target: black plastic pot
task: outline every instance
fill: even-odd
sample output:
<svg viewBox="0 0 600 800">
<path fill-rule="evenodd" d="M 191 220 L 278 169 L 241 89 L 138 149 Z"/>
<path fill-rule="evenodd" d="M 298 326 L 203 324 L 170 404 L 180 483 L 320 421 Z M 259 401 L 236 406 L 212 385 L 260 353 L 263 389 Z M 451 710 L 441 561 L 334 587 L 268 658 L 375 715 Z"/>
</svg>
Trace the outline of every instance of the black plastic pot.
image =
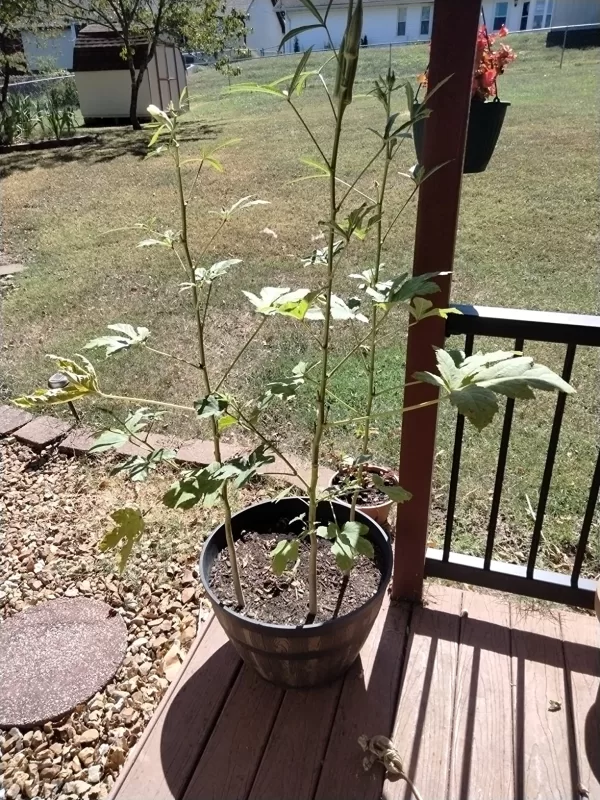
<svg viewBox="0 0 600 800">
<path fill-rule="evenodd" d="M 291 688 L 319 686 L 331 682 L 344 673 L 356 659 L 377 617 L 391 576 L 393 559 L 389 538 L 385 532 L 374 520 L 358 511 L 355 518 L 369 527 L 368 536 L 374 547 L 378 564 L 381 570 L 381 580 L 377 593 L 360 608 L 348 614 L 328 621 L 296 627 L 270 624 L 247 618 L 222 604 L 210 587 L 210 575 L 215 558 L 226 546 L 224 524 L 215 529 L 205 543 L 200 560 L 200 576 L 213 607 L 214 612 L 233 645 L 245 663 L 251 666 L 265 679 L 278 685 Z M 293 519 L 307 511 L 307 499 L 292 497 L 277 502 L 267 501 L 253 505 L 234 515 L 232 519 L 234 538 L 238 538 L 243 530 L 269 533 L 277 521 L 283 518 Z M 342 524 L 349 519 L 350 506 L 338 501 L 320 503 L 318 510 L 318 520 L 326 524 L 334 519 L 333 506 L 337 523 Z M 301 522 L 292 524 L 291 531 L 299 533 Z"/>
<path fill-rule="evenodd" d="M 463 173 L 477 173 L 485 171 L 495 149 L 504 121 L 506 110 L 511 104 L 496 100 L 489 102 L 472 100 L 470 110 Z M 422 119 L 413 125 L 413 137 L 418 161 L 422 164 L 426 120 Z"/>
</svg>

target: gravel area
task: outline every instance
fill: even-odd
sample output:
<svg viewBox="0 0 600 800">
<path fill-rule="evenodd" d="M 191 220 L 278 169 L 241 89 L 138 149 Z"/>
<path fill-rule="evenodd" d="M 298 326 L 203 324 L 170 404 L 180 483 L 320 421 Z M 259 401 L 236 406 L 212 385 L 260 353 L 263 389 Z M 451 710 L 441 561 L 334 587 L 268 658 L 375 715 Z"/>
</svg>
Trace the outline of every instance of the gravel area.
<svg viewBox="0 0 600 800">
<path fill-rule="evenodd" d="M 124 618 L 129 636 L 126 657 L 114 680 L 101 692 L 64 719 L 27 731 L 0 731 L 0 783 L 7 798 L 106 798 L 127 756 L 180 667 L 183 656 L 196 636 L 198 620 L 207 616 L 209 608 L 197 578 L 196 563 L 203 536 L 218 522 L 218 509 L 171 513 L 157 503 L 165 486 L 173 479 L 166 473 L 136 489 L 120 478 L 108 478 L 106 466 L 86 459 L 74 460 L 51 450 L 38 454 L 11 438 L 0 441 L 0 510 L 2 545 L 0 552 L 0 618 L 5 618 L 26 607 L 57 597 L 93 597 L 109 603 Z M 147 515 L 148 531 L 122 578 L 116 574 L 114 554 L 100 554 L 96 544 L 108 526 L 108 513 L 118 503 L 134 501 L 136 491 L 145 506 L 156 505 Z M 245 503 L 267 495 L 263 487 L 255 487 L 236 499 Z"/>
</svg>

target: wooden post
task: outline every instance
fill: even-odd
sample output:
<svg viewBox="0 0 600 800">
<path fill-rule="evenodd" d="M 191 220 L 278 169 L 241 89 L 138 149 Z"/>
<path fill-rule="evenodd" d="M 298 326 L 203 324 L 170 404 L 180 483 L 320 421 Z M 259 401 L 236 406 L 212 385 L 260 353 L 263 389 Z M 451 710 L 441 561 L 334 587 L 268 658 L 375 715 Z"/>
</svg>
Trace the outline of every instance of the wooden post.
<svg viewBox="0 0 600 800">
<path fill-rule="evenodd" d="M 464 156 L 481 0 L 435 0 L 428 82 L 430 90 L 448 76 L 453 76 L 435 94 L 428 105 L 433 111 L 426 124 L 423 159 L 426 170 L 450 160 L 421 186 L 419 193 L 413 267 L 413 275 L 434 271 L 452 271 L 453 265 Z M 412 493 L 412 500 L 398 506 L 392 597 L 396 599 L 420 600 L 422 593 L 437 422 L 437 404 L 406 413 L 403 419 L 400 452 L 400 485 Z M 444 347 L 444 321 L 438 318 L 430 318 L 409 329 L 406 362 L 406 383 L 410 382 L 416 370 L 435 370 L 434 346 Z M 404 406 L 410 406 L 437 398 L 436 389 L 428 384 L 418 384 L 404 388 Z M 430 297 L 439 307 L 449 306 L 451 278 L 437 279 L 442 291 Z"/>
</svg>

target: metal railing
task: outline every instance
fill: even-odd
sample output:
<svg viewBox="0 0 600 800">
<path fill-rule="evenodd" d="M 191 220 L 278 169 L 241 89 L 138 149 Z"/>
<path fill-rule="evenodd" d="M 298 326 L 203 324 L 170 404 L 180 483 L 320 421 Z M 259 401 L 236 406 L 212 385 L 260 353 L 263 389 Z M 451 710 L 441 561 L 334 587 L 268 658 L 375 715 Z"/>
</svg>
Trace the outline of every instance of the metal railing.
<svg viewBox="0 0 600 800">
<path fill-rule="evenodd" d="M 597 458 L 582 522 L 572 569 L 570 575 L 538 569 L 536 564 L 567 396 L 559 392 L 556 403 L 526 566 L 494 560 L 494 548 L 513 418 L 514 400 L 508 398 L 506 402 L 483 558 L 452 552 L 453 531 L 463 443 L 464 417 L 459 414 L 457 418 L 449 486 L 443 549 L 427 549 L 425 572 L 427 576 L 447 579 L 557 602 L 591 608 L 594 604 L 595 582 L 580 576 L 600 491 L 600 450 Z M 600 347 L 600 317 L 586 315 L 458 305 L 462 314 L 449 315 L 446 327 L 446 335 L 465 335 L 465 354 L 472 355 L 475 336 L 483 336 L 514 339 L 516 351 L 522 351 L 525 341 L 561 343 L 566 345 L 562 374 L 563 380 L 570 380 L 578 346 Z"/>
</svg>

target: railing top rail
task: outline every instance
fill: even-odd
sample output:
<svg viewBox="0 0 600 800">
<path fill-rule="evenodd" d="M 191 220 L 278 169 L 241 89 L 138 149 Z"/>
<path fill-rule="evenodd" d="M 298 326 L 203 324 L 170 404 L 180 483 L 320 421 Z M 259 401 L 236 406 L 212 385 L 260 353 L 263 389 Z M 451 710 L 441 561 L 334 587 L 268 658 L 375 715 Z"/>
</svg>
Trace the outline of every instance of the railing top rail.
<svg viewBox="0 0 600 800">
<path fill-rule="evenodd" d="M 456 304 L 452 306 L 462 313 L 449 315 L 446 324 L 446 335 L 463 334 L 481 335 L 500 338 L 523 339 L 531 341 L 553 342 L 592 346 L 600 346 L 600 316 L 559 312 L 553 312 Z"/>
</svg>

